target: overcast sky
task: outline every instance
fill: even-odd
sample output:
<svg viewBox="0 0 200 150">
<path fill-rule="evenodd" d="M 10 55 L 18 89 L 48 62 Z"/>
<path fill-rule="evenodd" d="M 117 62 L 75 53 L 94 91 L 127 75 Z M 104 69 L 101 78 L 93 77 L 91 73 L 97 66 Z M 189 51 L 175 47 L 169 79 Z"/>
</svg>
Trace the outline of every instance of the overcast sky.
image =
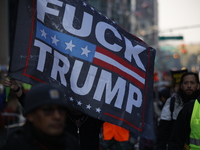
<svg viewBox="0 0 200 150">
<path fill-rule="evenodd" d="M 174 31 L 161 33 L 160 35 L 170 35 L 175 36 L 180 35 L 184 36 L 184 43 L 188 44 L 195 43 L 199 43 L 200 45 L 200 0 L 158 0 L 159 21 L 158 23 L 159 25 L 159 30 L 162 31 L 166 31 L 166 29 L 173 29 L 181 27 L 187 27 L 187 29 L 175 30 Z M 199 25 L 198 28 L 191 28 L 197 25 Z"/>
</svg>

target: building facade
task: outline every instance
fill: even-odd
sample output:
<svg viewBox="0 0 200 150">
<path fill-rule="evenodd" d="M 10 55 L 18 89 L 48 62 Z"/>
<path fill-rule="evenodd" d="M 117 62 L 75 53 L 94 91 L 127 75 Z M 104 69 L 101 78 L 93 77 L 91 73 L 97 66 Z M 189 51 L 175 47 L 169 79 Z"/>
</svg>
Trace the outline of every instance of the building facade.
<svg viewBox="0 0 200 150">
<path fill-rule="evenodd" d="M 99 11 L 110 19 L 114 21 L 119 25 L 132 34 L 140 38 L 149 45 L 155 48 L 159 47 L 158 46 L 158 9 L 157 0 L 87 0 L 87 2 L 91 4 L 93 6 Z"/>
</svg>

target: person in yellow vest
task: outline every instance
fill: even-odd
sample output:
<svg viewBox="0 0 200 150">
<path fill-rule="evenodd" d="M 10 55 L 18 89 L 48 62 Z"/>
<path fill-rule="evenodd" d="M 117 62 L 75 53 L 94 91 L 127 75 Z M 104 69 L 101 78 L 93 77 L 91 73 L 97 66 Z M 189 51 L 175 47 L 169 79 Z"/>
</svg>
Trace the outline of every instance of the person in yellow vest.
<svg viewBox="0 0 200 150">
<path fill-rule="evenodd" d="M 104 150 L 131 150 L 131 146 L 129 141 L 130 135 L 130 131 L 123 128 L 107 122 L 104 122 L 103 126 L 102 130 L 103 128 L 102 134 L 103 132 L 103 141 L 101 143 L 101 149 Z"/>
<path fill-rule="evenodd" d="M 187 72 L 182 75 L 180 80 L 178 92 L 173 94 L 170 98 L 168 98 L 163 107 L 162 110 L 159 123 L 157 129 L 156 146 L 156 150 L 166 150 L 169 144 L 169 139 L 172 133 L 173 128 L 175 123 L 177 119 L 178 114 L 185 104 L 189 103 L 192 100 L 196 99 L 200 94 L 200 86 L 199 77 L 197 73 L 193 72 Z"/>
<path fill-rule="evenodd" d="M 192 150 L 200 150 L 200 95 L 197 99 L 190 102 L 186 104 L 180 112 L 178 116 L 177 120 L 174 127 L 172 136 L 170 138 L 169 142 L 169 146 L 168 150 L 183 150 L 184 148 L 185 143 L 187 143 L 188 146 L 187 149 Z"/>
</svg>

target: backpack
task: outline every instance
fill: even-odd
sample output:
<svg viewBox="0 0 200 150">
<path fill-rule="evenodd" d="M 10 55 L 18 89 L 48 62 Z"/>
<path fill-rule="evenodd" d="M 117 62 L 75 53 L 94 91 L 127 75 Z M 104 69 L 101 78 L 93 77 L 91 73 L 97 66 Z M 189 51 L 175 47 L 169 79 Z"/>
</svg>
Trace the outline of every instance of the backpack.
<svg viewBox="0 0 200 150">
<path fill-rule="evenodd" d="M 170 101 L 170 108 L 171 116 L 171 120 L 173 120 L 173 114 L 175 103 L 175 97 L 173 96 Z M 184 148 L 183 150 L 189 150 L 190 149 L 187 143 L 186 145 L 185 143 Z"/>
<path fill-rule="evenodd" d="M 171 120 L 173 120 L 173 114 L 175 103 L 175 97 L 173 96 L 170 101 L 170 108 L 171 116 Z"/>
</svg>

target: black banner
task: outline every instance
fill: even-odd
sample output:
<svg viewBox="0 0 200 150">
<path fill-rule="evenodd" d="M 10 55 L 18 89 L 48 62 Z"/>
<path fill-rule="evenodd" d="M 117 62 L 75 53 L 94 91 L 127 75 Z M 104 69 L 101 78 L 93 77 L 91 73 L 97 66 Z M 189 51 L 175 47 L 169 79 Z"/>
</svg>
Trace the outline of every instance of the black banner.
<svg viewBox="0 0 200 150">
<path fill-rule="evenodd" d="M 182 75 L 186 73 L 187 71 L 188 73 L 187 69 L 182 69 L 184 70 L 170 70 L 172 79 L 172 84 L 173 86 L 181 84 L 180 83 L 180 82 Z"/>
<path fill-rule="evenodd" d="M 10 66 L 9 75 L 13 78 L 33 85 L 39 82 L 52 83 L 56 83 L 63 87 L 67 95 L 70 95 L 70 103 L 76 108 L 91 116 L 123 127 L 142 136 L 149 138 L 153 138 L 153 108 L 152 104 L 153 82 L 153 72 L 154 66 L 155 50 L 136 37 L 120 27 L 113 21 L 109 19 L 96 10 L 86 2 L 75 0 L 19 0 L 17 24 L 15 36 L 14 47 Z"/>
</svg>

